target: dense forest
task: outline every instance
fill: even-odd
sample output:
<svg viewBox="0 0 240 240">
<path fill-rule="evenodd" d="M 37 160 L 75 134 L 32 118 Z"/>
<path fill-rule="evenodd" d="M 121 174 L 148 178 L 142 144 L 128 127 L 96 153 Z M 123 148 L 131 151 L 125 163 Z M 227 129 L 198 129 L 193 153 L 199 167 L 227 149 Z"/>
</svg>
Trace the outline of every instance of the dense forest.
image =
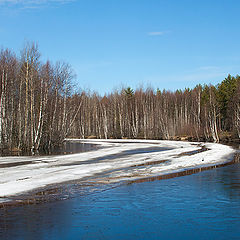
<svg viewBox="0 0 240 240">
<path fill-rule="evenodd" d="M 218 86 L 208 85 L 198 85 L 192 89 L 172 91 L 139 88 L 134 90 L 128 87 L 101 97 L 98 93 L 76 89 L 73 84 L 74 73 L 68 64 L 60 62 L 54 63 L 41 61 L 37 45 L 33 43 L 25 46 L 19 56 L 7 49 L 2 49 L 0 53 L 0 149 L 15 149 L 35 152 L 39 150 L 48 150 L 61 143 L 67 137 L 90 138 L 133 138 L 156 139 L 180 139 L 187 138 L 192 140 L 211 141 L 218 142 L 223 138 L 240 138 L 240 76 L 227 76 Z"/>
</svg>

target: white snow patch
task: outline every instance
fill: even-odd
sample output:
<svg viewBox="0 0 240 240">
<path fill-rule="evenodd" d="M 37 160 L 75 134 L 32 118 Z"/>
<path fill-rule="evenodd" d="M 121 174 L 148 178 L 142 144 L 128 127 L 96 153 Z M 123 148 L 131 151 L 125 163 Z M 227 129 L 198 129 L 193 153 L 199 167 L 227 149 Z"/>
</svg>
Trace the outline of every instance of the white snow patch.
<svg viewBox="0 0 240 240">
<path fill-rule="evenodd" d="M 234 151 L 231 147 L 219 144 L 209 143 L 203 144 L 210 150 L 190 155 L 178 155 L 180 154 L 201 149 L 200 143 L 196 143 L 173 141 L 147 140 L 98 140 L 94 139 L 88 140 L 77 140 L 71 139 L 71 141 L 79 141 L 83 143 L 101 144 L 104 147 L 93 151 L 60 156 L 36 157 L 0 157 L 0 202 L 4 202 L 4 197 L 18 194 L 49 185 L 92 176 L 97 173 L 101 173 L 105 171 L 112 171 L 110 175 L 111 182 L 114 182 L 129 179 L 135 179 L 143 177 L 159 175 L 176 172 L 187 169 L 196 168 L 203 166 L 208 166 L 220 164 L 231 160 L 231 157 Z M 150 152 L 135 154 L 122 154 L 126 151 L 154 147 L 172 148 L 161 152 Z M 156 161 L 166 161 L 163 163 L 152 165 L 146 165 L 140 168 L 133 167 L 137 165 Z M 5 166 L 1 168 L 1 164 L 23 163 L 31 160 L 32 163 L 16 166 Z M 113 155 L 109 158 L 106 158 L 110 155 Z"/>
</svg>

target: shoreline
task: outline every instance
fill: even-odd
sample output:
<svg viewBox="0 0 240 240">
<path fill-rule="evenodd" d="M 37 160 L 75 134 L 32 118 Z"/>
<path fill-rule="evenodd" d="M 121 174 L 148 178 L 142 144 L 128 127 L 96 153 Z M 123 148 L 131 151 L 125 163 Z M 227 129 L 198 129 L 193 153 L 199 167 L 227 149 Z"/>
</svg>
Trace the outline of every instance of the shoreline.
<svg viewBox="0 0 240 240">
<path fill-rule="evenodd" d="M 18 157 L 37 156 L 54 156 L 59 155 L 57 152 L 53 153 L 55 150 L 59 151 L 59 149 L 66 142 L 74 141 L 78 141 L 81 139 L 76 137 L 71 137 L 73 138 L 66 138 L 62 143 L 62 145 L 59 145 L 54 151 L 54 149 L 50 152 L 42 152 L 42 151 L 32 154 L 31 150 L 30 152 L 26 151 L 26 152 L 16 148 L 10 149 L 4 148 L 0 148 L 0 158 L 3 157 L 13 157 L 20 156 Z M 101 141 L 102 140 L 110 140 L 108 141 L 115 140 L 119 140 L 128 142 L 128 140 L 145 141 L 175 141 L 180 142 L 201 143 L 214 143 L 214 141 L 209 140 L 207 141 L 205 137 L 199 137 L 199 141 L 196 137 L 188 136 L 179 136 L 169 137 L 171 138 L 167 140 L 161 139 L 152 139 L 136 138 L 130 139 L 126 138 L 118 139 L 111 138 L 107 139 L 103 138 L 93 138 L 90 136 L 80 140 L 88 141 L 95 140 Z M 220 137 L 218 144 L 223 144 L 229 146 L 240 146 L 240 138 L 234 138 L 231 136 L 227 136 L 229 137 Z M 68 153 L 60 152 L 60 155 L 71 154 L 72 153 Z"/>
<path fill-rule="evenodd" d="M 52 186 L 51 185 L 47 186 L 42 189 L 37 189 L 32 191 L 27 194 L 23 195 L 19 195 L 20 198 L 12 201 L 0 202 L 0 209 L 5 209 L 5 208 L 21 206 L 29 205 L 33 205 L 52 202 L 57 201 L 62 201 L 67 200 L 72 198 L 71 196 L 67 197 L 63 197 L 63 192 L 66 187 L 64 186 L 75 184 L 76 179 L 75 181 L 65 182 L 56 184 Z M 106 191 L 124 184 L 130 185 L 131 184 L 149 182 L 160 180 L 165 180 L 173 178 L 181 177 L 194 174 L 213 169 L 228 166 L 240 162 L 240 153 L 235 153 L 232 161 L 216 165 L 209 166 L 192 169 L 189 169 L 177 172 L 161 175 L 149 177 L 142 178 L 128 181 L 123 181 L 119 183 L 112 184 L 108 183 L 100 183 L 101 187 L 104 185 L 106 188 L 98 190 L 87 192 L 83 193 L 84 196 L 100 191 Z M 87 181 L 80 185 L 81 187 L 88 186 L 86 187 L 92 186 L 95 188 L 96 184 Z M 0 199 L 1 201 L 1 196 Z"/>
<path fill-rule="evenodd" d="M 217 166 L 224 166 L 236 162 L 235 158 L 229 159 L 231 154 L 235 152 L 232 148 L 219 144 L 204 143 L 171 141 L 147 140 L 131 140 L 127 139 L 121 140 L 117 139 L 113 140 L 85 139 L 69 139 L 69 141 L 78 141 L 88 143 L 99 144 L 105 146 L 96 151 L 67 155 L 54 156 L 42 159 L 34 157 L 35 163 L 31 163 L 32 165 L 27 165 L 15 168 L 19 170 L 27 168 L 31 171 L 31 166 L 47 167 L 47 171 L 52 168 L 67 170 L 61 181 L 57 180 L 47 182 L 42 186 L 38 185 L 29 189 L 28 185 L 35 181 L 41 181 L 41 177 L 34 180 L 34 176 L 30 177 L 23 174 L 21 178 L 16 176 L 15 181 L 12 186 L 13 190 L 17 187 L 25 186 L 26 190 L 15 194 L 0 196 L 0 200 L 10 200 L 0 203 L 0 207 L 4 208 L 4 206 L 24 203 L 25 204 L 48 201 L 48 195 L 54 195 L 54 199 L 61 199 L 65 192 L 56 193 L 57 197 L 55 198 L 54 192 L 50 192 L 54 185 L 56 189 L 62 190 L 66 186 L 75 182 L 79 185 L 90 182 L 94 187 L 98 184 L 113 184 L 122 182 L 129 183 L 165 179 L 194 173 L 213 168 Z M 160 153 L 160 149 L 156 152 L 147 152 L 145 144 L 150 150 L 153 146 L 162 147 L 167 146 L 171 148 Z M 89 173 L 78 175 L 76 168 L 80 168 L 80 172 L 84 173 L 85 166 L 91 169 Z M 76 176 L 72 176 L 68 179 L 64 178 L 65 175 L 74 174 L 75 171 Z M 44 197 L 39 199 L 39 192 L 42 192 Z M 215 160 L 212 155 L 219 157 L 220 153 L 220 159 Z M 21 160 L 28 161 L 24 157 L 20 157 Z M 206 162 L 199 162 L 204 157 Z M 65 165 L 60 165 L 63 160 Z M 38 170 L 38 174 L 42 174 L 42 172 Z M 55 175 L 49 175 L 50 179 Z M 95 173 L 90 172 L 93 165 L 92 169 Z M 171 168 L 175 165 L 177 169 Z M 36 196 L 31 200 L 32 195 Z M 128 150 L 130 155 L 126 155 Z M 0 189 L 4 186 L 0 184 Z M 134 153 L 137 148 L 138 152 Z M 79 157 L 82 160 L 79 162 Z M 46 176 L 43 174 L 47 179 L 48 174 Z M 185 163 L 186 167 L 183 167 Z M 151 171 L 148 171 L 149 167 Z"/>
</svg>

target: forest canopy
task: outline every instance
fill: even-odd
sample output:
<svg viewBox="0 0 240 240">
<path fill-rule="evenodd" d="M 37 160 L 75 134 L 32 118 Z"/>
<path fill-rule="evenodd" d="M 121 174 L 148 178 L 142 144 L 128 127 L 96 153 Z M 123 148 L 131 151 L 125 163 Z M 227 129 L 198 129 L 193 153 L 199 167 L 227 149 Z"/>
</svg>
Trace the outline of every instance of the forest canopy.
<svg viewBox="0 0 240 240">
<path fill-rule="evenodd" d="M 156 139 L 172 139 L 176 137 L 185 137 L 198 140 L 219 142 L 220 138 L 228 136 L 240 139 L 240 77 L 228 75 L 218 86 L 208 85 L 198 85 L 194 88 L 174 91 L 159 90 L 128 87 L 101 97 L 99 93 L 75 89 L 72 82 L 74 76 L 72 68 L 68 64 L 61 62 L 52 63 L 41 61 L 37 43 L 26 44 L 19 57 L 9 49 L 2 49 L 0 53 L 0 149 L 11 149 L 15 148 L 27 151 L 49 150 L 55 146 L 62 143 L 66 137 L 72 137 L 85 138 L 89 137 L 104 138 L 133 138 Z"/>
</svg>

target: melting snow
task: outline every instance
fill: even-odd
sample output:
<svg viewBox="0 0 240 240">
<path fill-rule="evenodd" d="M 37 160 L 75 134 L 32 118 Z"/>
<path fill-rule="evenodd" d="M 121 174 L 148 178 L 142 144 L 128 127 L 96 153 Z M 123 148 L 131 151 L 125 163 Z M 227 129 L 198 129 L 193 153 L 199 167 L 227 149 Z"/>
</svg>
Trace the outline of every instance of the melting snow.
<svg viewBox="0 0 240 240">
<path fill-rule="evenodd" d="M 0 202 L 3 202 L 5 197 L 18 194 L 49 185 L 93 176 L 100 173 L 107 175 L 107 181 L 114 182 L 124 180 L 130 180 L 146 177 L 167 174 L 189 169 L 220 164 L 231 160 L 231 157 L 234 151 L 231 147 L 219 144 L 211 143 L 206 143 L 202 144 L 198 143 L 152 140 L 72 140 L 70 141 L 79 141 L 83 143 L 101 144 L 104 147 L 97 150 L 75 154 L 59 156 L 37 157 L 4 157 L 0 158 Z M 137 150 L 151 148 L 155 148 L 159 147 L 160 152 L 154 151 L 143 151 L 138 154 Z M 201 151 L 203 145 L 209 150 Z M 183 153 L 197 151 L 193 154 L 185 154 Z M 135 154 L 130 154 L 132 150 Z"/>
</svg>

